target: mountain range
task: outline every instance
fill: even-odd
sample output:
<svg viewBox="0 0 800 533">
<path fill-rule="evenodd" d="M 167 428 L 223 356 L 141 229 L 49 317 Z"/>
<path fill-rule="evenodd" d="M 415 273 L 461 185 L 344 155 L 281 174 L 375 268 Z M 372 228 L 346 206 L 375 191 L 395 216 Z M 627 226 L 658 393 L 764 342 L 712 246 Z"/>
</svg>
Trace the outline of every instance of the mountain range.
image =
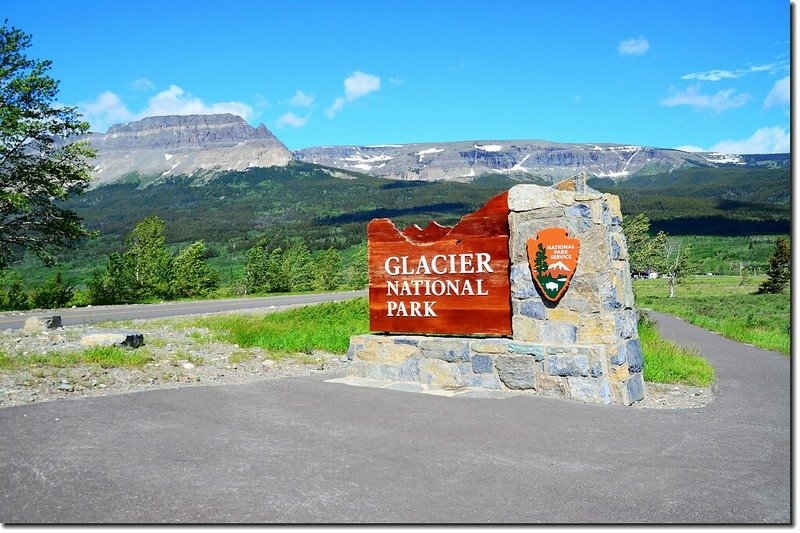
<svg viewBox="0 0 800 533">
<path fill-rule="evenodd" d="M 482 175 L 494 174 L 523 179 L 532 177 L 553 182 L 584 171 L 589 177 L 617 182 L 640 176 L 651 176 L 689 168 L 755 167 L 763 168 L 789 167 L 789 154 L 749 155 L 733 155 L 709 153 L 691 153 L 673 149 L 604 143 L 561 143 L 533 140 L 493 140 L 365 146 L 324 146 L 291 151 L 262 124 L 255 129 L 241 117 L 231 114 L 201 115 L 148 117 L 138 121 L 112 126 L 107 133 L 92 133 L 88 139 L 99 153 L 93 169 L 97 185 L 107 184 L 132 175 L 151 181 L 181 175 L 207 179 L 221 172 L 284 166 L 294 160 L 345 171 L 396 180 L 451 181 L 469 182 Z"/>
<path fill-rule="evenodd" d="M 283 143 L 263 125 L 253 129 L 242 117 L 231 114 L 167 116 L 148 117 L 138 121 L 112 126 L 106 134 L 92 133 L 88 140 L 97 150 L 98 154 L 93 171 L 98 185 L 109 183 L 132 174 L 152 178 L 185 175 L 209 174 L 218 171 L 236 171 L 254 167 L 284 166 L 292 159 L 292 155 Z"/>
</svg>

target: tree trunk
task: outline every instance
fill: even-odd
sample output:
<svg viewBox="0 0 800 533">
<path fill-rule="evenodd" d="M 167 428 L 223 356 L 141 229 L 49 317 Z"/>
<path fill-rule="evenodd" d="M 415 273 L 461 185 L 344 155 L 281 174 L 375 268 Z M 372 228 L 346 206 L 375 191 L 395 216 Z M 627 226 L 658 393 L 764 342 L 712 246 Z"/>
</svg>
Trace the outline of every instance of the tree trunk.
<svg viewBox="0 0 800 533">
<path fill-rule="evenodd" d="M 669 277 L 668 275 L 669 298 L 673 298 L 674 297 L 675 277 L 674 275 L 670 275 Z"/>
</svg>

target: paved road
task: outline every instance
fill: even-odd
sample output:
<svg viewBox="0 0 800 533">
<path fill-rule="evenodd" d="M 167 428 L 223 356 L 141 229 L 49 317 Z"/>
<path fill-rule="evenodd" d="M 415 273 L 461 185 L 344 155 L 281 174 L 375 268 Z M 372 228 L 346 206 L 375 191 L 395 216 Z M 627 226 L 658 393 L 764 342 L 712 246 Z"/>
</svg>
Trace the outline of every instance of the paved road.
<svg viewBox="0 0 800 533">
<path fill-rule="evenodd" d="M 738 344 L 669 317 L 656 315 L 666 336 L 697 347 L 718 369 L 718 398 L 702 409 L 648 410 L 525 397 L 503 399 L 449 398 L 324 383 L 322 378 L 299 378 L 237 386 L 184 388 L 0 409 L 0 522 L 326 522 L 497 523 L 786 522 L 790 521 L 790 471 L 789 360 L 784 356 Z"/>
<path fill-rule="evenodd" d="M 346 292 L 277 296 L 182 302 L 170 302 L 158 304 L 142 304 L 103 306 L 9 313 L 0 313 L 0 329 L 18 329 L 23 327 L 25 320 L 31 316 L 42 315 L 61 315 L 63 325 L 89 324 L 109 320 L 129 320 L 178 316 L 273 307 L 282 307 L 324 302 L 366 296 L 367 291 L 352 291 Z"/>
</svg>

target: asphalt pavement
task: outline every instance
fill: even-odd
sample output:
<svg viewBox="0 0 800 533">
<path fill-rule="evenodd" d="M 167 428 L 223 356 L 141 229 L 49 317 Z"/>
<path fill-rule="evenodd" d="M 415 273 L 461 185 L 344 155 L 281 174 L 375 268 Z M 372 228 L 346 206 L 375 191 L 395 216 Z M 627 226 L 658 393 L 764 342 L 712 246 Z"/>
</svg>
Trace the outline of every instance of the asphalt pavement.
<svg viewBox="0 0 800 533">
<path fill-rule="evenodd" d="M 44 316 L 61 315 L 63 325 L 73 325 L 90 324 L 111 320 L 116 321 L 157 318 L 267 308 L 277 308 L 326 302 L 353 298 L 367 295 L 367 290 L 358 291 L 272 296 L 211 300 L 168 302 L 153 304 L 140 304 L 93 306 L 87 307 L 0 313 L 0 329 L 21 329 L 28 318 L 32 316 Z"/>
<path fill-rule="evenodd" d="M 786 356 L 739 344 L 667 316 L 653 313 L 666 337 L 697 347 L 717 369 L 716 399 L 701 409 L 651 410 L 522 396 L 500 399 L 444 397 L 326 383 L 323 377 L 298 378 L 236 386 L 195 387 L 45 403 L 0 409 L 0 521 L 7 523 L 715 523 L 789 523 L 790 517 L 790 364 Z"/>
</svg>

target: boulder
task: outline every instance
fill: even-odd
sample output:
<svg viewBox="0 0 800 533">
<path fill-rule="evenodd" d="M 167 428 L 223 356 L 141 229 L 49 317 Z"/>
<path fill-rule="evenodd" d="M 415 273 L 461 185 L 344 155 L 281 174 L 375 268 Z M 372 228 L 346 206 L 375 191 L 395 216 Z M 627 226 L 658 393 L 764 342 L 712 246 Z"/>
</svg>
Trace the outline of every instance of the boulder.
<svg viewBox="0 0 800 533">
<path fill-rule="evenodd" d="M 57 315 L 53 315 L 51 316 L 34 316 L 27 319 L 23 327 L 23 331 L 30 333 L 43 331 L 47 329 L 54 329 L 62 327 L 62 323 L 61 316 Z"/>
<path fill-rule="evenodd" d="M 134 348 L 138 348 L 144 344 L 143 334 L 135 332 L 123 330 L 96 330 L 85 333 L 80 340 L 81 345 L 88 347 L 97 346 L 116 346 Z"/>
</svg>

